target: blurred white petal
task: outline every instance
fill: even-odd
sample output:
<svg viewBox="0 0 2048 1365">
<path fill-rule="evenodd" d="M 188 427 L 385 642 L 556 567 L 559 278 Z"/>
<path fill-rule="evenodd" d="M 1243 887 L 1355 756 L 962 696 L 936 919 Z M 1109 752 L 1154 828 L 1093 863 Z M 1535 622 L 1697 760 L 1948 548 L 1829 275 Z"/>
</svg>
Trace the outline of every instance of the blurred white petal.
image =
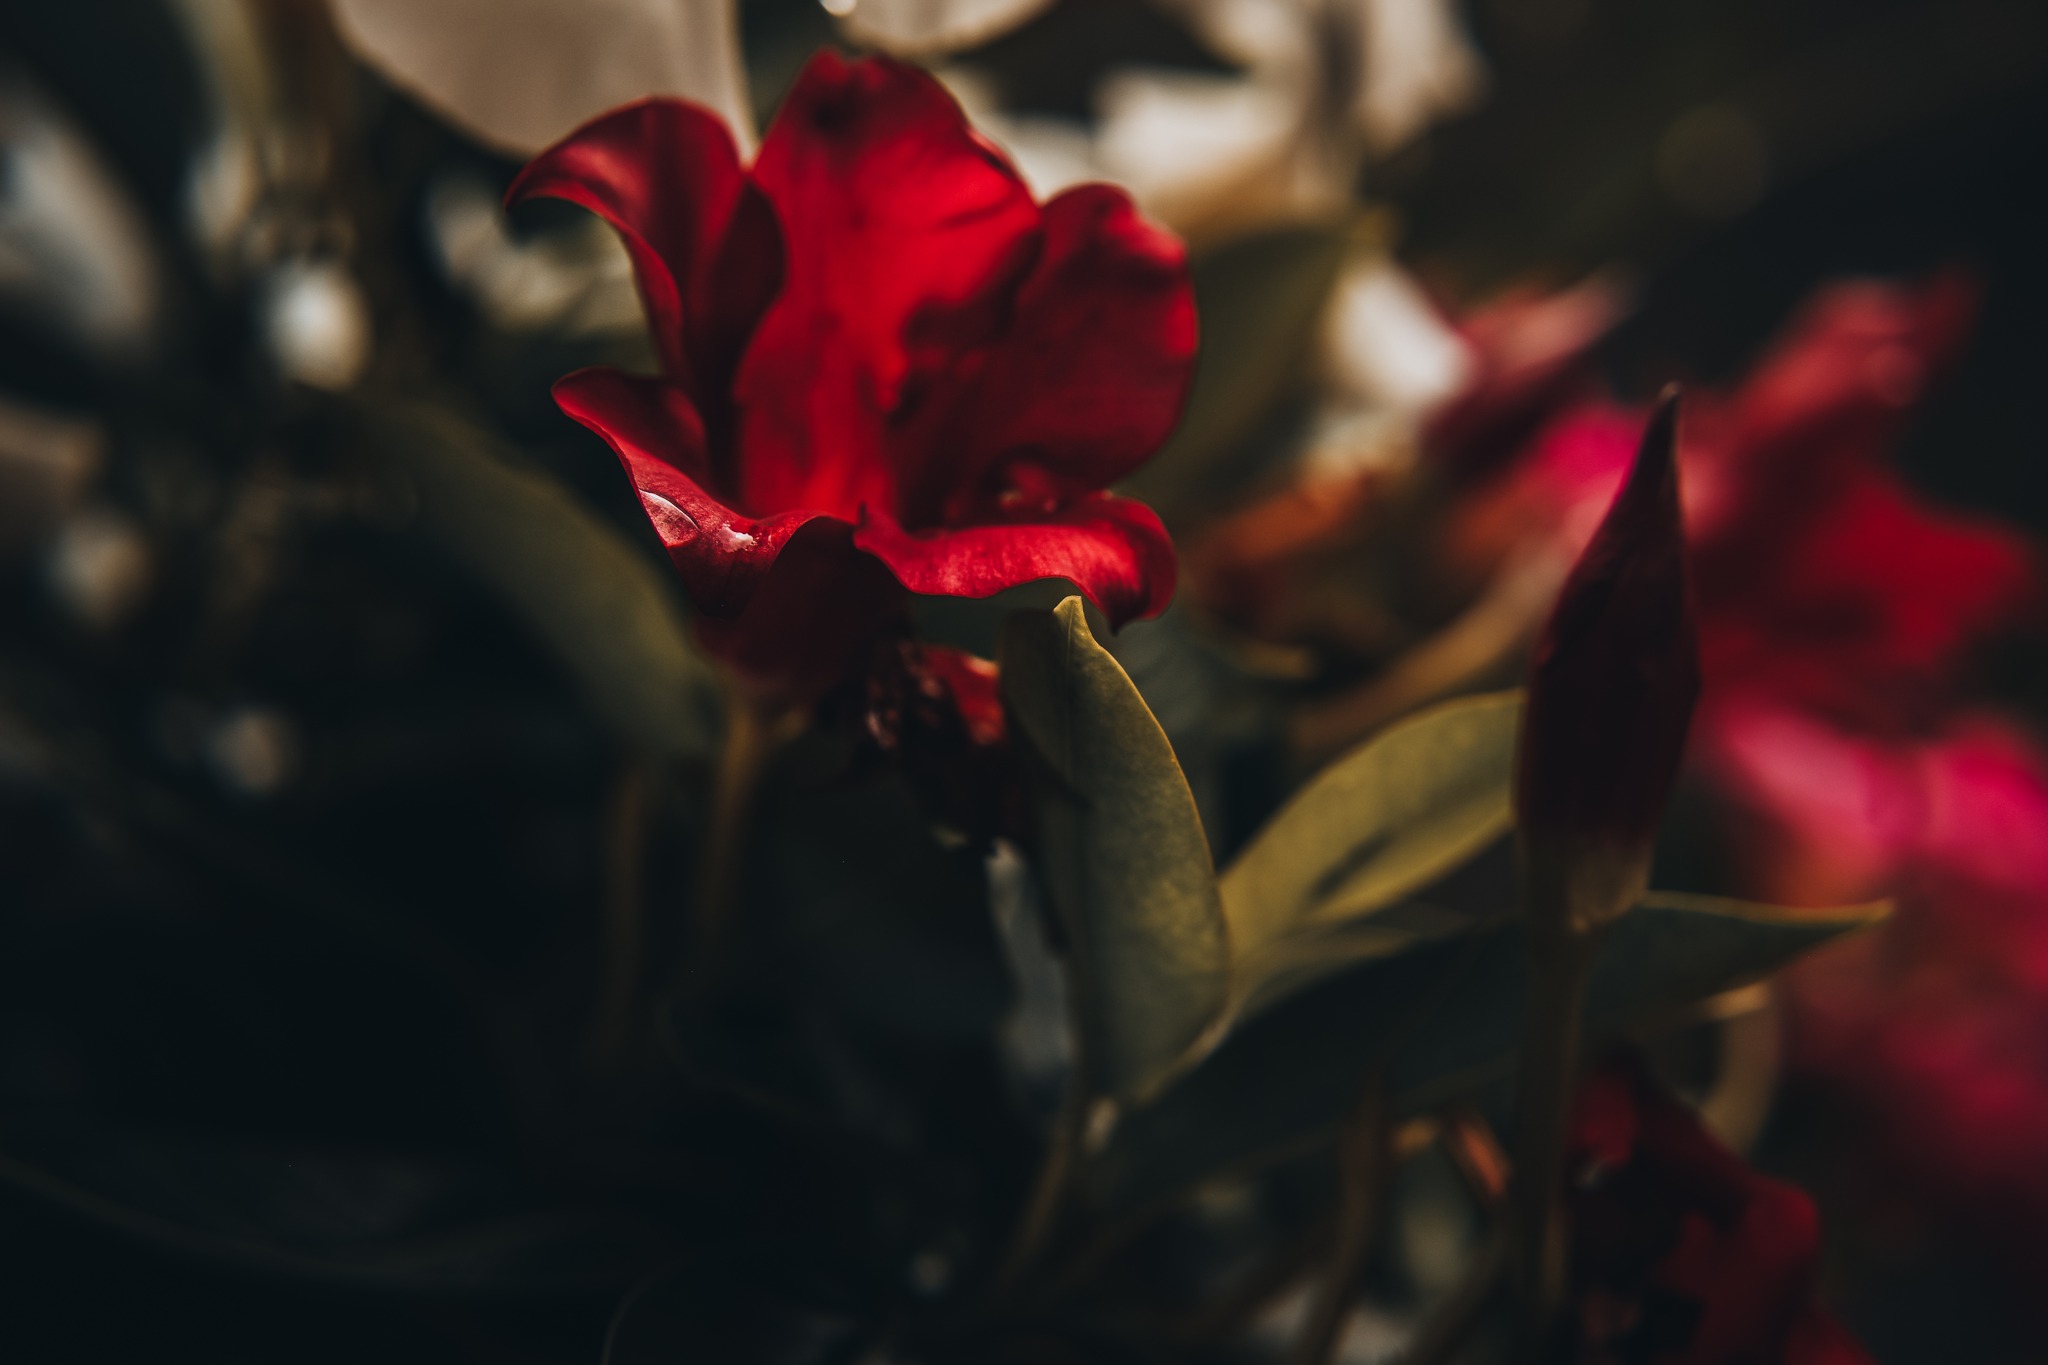
<svg viewBox="0 0 2048 1365">
<path fill-rule="evenodd" d="M 557 330 L 573 334 L 635 331 L 645 326 L 628 256 L 615 235 L 593 218 L 538 239 L 516 240 L 509 233 L 495 193 L 479 180 L 453 179 L 435 183 L 428 196 L 427 213 L 430 232 L 448 278 L 496 325 L 511 331 Z"/>
<path fill-rule="evenodd" d="M 1448 0 L 1154 0 L 1218 55 L 1245 68 L 1238 77 L 1144 70 L 1113 72 L 1097 91 L 1101 127 L 1094 159 L 1106 174 L 1132 188 L 1149 211 L 1191 238 L 1223 237 L 1287 222 L 1325 218 L 1351 200 L 1365 150 L 1391 151 L 1436 118 L 1469 105 L 1483 90 L 1483 70 Z M 1344 45 L 1349 58 L 1333 61 L 1332 45 Z"/>
<path fill-rule="evenodd" d="M 1452 0 L 1351 0 L 1358 7 L 1357 30 L 1364 41 L 1363 77 L 1353 109 L 1370 146 L 1379 153 L 1394 150 L 1441 117 L 1468 109 L 1484 91 L 1484 69 L 1454 11 Z"/>
<path fill-rule="evenodd" d="M 1108 76 L 1097 93 L 1101 119 L 1096 152 L 1104 173 L 1128 187 L 1147 211 L 1191 239 L 1211 237 L 1328 210 L 1342 197 L 1303 161 L 1299 139 L 1303 113 L 1295 92 L 1256 80 L 1188 72 L 1126 70 Z"/>
<path fill-rule="evenodd" d="M 1319 345 L 1325 397 L 1306 455 L 1306 467 L 1315 477 L 1348 478 L 1369 467 L 1383 467 L 1412 460 L 1421 423 L 1433 409 L 1462 390 L 1478 366 L 1470 345 L 1460 337 L 1412 278 L 1390 256 L 1362 254 L 1347 265 L 1332 293 Z"/>
<path fill-rule="evenodd" d="M 674 95 L 705 105 L 724 116 L 744 152 L 751 153 L 755 138 L 732 0 L 331 0 L 339 32 L 357 56 L 479 140 L 514 155 L 531 155 L 598 113 L 648 94 Z"/>
<path fill-rule="evenodd" d="M 1006 152 L 1036 197 L 1045 199 L 1073 185 L 1106 178 L 1097 157 L 1095 140 L 1080 122 L 1052 117 L 1019 117 L 993 115 L 977 121 L 983 132 Z"/>
<path fill-rule="evenodd" d="M 1220 58 L 1243 67 L 1269 70 L 1285 65 L 1302 66 L 1316 57 L 1316 14 L 1323 0 L 1154 0 L 1154 4 L 1184 25 Z M 1356 0 L 1336 0 L 1342 5 Z"/>
<path fill-rule="evenodd" d="M 978 68 L 955 64 L 933 72 L 957 99 L 975 127 L 1005 152 L 1036 197 L 1042 200 L 1072 185 L 1105 178 L 1091 131 L 1079 121 L 1050 116 L 1018 115 L 1004 112 L 995 84 Z"/>
<path fill-rule="evenodd" d="M 855 42 L 905 57 L 927 57 L 941 55 L 979 45 L 1022 25 L 1051 7 L 1053 0 L 820 0 L 827 12 L 839 17 L 842 30 Z"/>
<path fill-rule="evenodd" d="M 1473 360 L 1466 345 L 1411 277 L 1389 258 L 1373 254 L 1346 268 L 1334 292 L 1323 338 L 1323 361 L 1334 389 L 1362 403 L 1417 416 L 1457 393 L 1473 373 Z"/>
<path fill-rule="evenodd" d="M 0 301 L 26 312 L 109 358 L 130 358 L 146 346 L 155 326 L 160 294 L 157 265 L 137 211 L 81 133 L 59 111 L 24 86 L 0 86 Z"/>
</svg>

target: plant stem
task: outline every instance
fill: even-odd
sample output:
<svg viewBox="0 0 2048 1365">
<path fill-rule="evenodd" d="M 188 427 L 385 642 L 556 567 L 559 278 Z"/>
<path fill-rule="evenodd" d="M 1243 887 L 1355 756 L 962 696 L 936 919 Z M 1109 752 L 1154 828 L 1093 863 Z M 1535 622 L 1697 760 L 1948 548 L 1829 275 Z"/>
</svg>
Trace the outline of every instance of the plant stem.
<svg viewBox="0 0 2048 1365">
<path fill-rule="evenodd" d="M 1088 1107 L 1079 1085 L 1070 1080 L 1067 1095 L 1056 1118 L 1043 1154 L 1034 1186 L 997 1275 L 997 1287 L 1009 1290 L 1017 1285 L 1050 1236 L 1062 1210 L 1080 1144 Z"/>
<path fill-rule="evenodd" d="M 1543 1339 L 1562 1307 L 1565 1295 L 1566 1254 L 1561 1188 L 1574 1084 L 1579 1061 L 1580 1019 L 1594 945 L 1594 933 L 1574 926 L 1566 915 L 1540 913 L 1548 907 L 1532 903 L 1530 921 L 1530 979 L 1518 1093 L 1517 1130 L 1510 1192 L 1514 1279 L 1535 1339 Z"/>
<path fill-rule="evenodd" d="M 644 864 L 653 774 L 646 762 L 634 757 L 624 764 L 614 787 L 607 815 L 605 856 L 607 885 L 603 978 L 591 1032 L 591 1058 L 602 1068 L 619 1059 L 630 1038 L 639 993 L 644 922 Z"/>
<path fill-rule="evenodd" d="M 1294 1354 L 1296 1365 L 1325 1365 L 1333 1358 L 1362 1269 L 1373 1242 L 1389 1162 L 1384 1078 L 1377 1072 L 1369 1078 L 1340 1136 L 1338 1151 L 1340 1187 L 1339 1211 L 1327 1269 Z"/>
<path fill-rule="evenodd" d="M 719 946 L 735 910 L 757 795 L 768 759 L 801 719 L 800 713 L 774 705 L 738 684 L 730 688 L 726 730 L 713 778 L 709 824 L 700 857 L 695 906 L 696 937 L 691 985 L 699 996 L 708 987 Z"/>
</svg>

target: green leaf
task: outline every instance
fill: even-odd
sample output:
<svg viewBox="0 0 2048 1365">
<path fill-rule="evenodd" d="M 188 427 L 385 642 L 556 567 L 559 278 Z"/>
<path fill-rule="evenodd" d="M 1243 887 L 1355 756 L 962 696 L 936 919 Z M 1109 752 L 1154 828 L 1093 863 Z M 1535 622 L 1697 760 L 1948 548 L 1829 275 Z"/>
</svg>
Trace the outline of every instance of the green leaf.
<svg viewBox="0 0 2048 1365">
<path fill-rule="evenodd" d="M 1371 1073 L 1384 1067 L 1391 1100 L 1405 1113 L 1427 1108 L 1508 1073 L 1519 1041 L 1528 950 L 1520 919 L 1425 938 L 1294 997 L 1235 1032 L 1151 1106 L 1129 1114 L 1087 1176 L 1088 1189 L 1104 1215 L 1114 1218 L 1136 1214 L 1208 1178 L 1244 1170 L 1321 1140 L 1337 1127 Z M 1846 932 L 1876 924 L 1888 912 L 1881 904 L 1830 911 L 1792 911 L 1703 897 L 1655 893 L 1604 932 L 1584 1013 L 1590 1036 L 1597 1040 L 1770 974 L 1801 953 Z"/>
<path fill-rule="evenodd" d="M 506 460 L 488 435 L 447 411 L 416 405 L 397 412 L 389 425 L 399 472 L 417 492 L 421 521 L 468 569 L 511 607 L 570 671 L 601 719 L 629 742 L 661 756 L 696 758 L 709 753 L 718 728 L 715 673 L 693 647 L 673 588 L 655 564 L 544 472 Z"/>
<path fill-rule="evenodd" d="M 1222 1017 L 1229 999 L 1229 949 L 1208 848 L 1193 800 L 1166 737 L 1118 662 L 1093 639 L 1079 599 L 1070 597 L 1052 612 L 1018 613 L 1005 628 L 1000 652 L 1004 694 L 1018 744 L 1029 754 L 1038 864 L 1074 959 L 1083 1078 L 1091 1092 L 1129 1103 L 1142 1101 L 1187 1062 Z"/>
<path fill-rule="evenodd" d="M 1511 785 L 1522 697 L 1512 692 L 1454 700 L 1400 722 L 1333 763 L 1290 799 L 1223 874 L 1219 889 L 1239 969 L 1237 988 L 1248 1010 L 1271 1004 L 1283 968 L 1300 985 L 1300 967 L 1332 948 L 1339 963 L 1370 945 L 1399 946 L 1413 935 L 1398 926 L 1376 926 L 1361 934 L 1331 934 L 1406 897 L 1449 872 L 1502 835 L 1512 824 Z"/>
<path fill-rule="evenodd" d="M 1232 468 L 1234 456 L 1283 397 L 1301 381 L 1302 363 L 1345 255 L 1350 223 L 1342 221 L 1324 225 L 1287 227 L 1239 240 L 1197 259 L 1192 267 L 1202 345 L 1185 417 L 1169 443 L 1127 481 L 1126 492 L 1151 504 L 1170 524 L 1221 499 L 1244 474 Z"/>
</svg>

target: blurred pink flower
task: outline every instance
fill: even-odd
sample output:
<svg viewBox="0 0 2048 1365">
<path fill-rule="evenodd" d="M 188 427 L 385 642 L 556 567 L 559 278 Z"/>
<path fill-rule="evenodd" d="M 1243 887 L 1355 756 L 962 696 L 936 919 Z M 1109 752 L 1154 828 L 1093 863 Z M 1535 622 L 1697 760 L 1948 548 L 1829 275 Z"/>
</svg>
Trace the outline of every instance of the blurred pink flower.
<svg viewBox="0 0 2048 1365">
<path fill-rule="evenodd" d="M 2039 1141 L 2048 1128 L 2048 751 L 2013 720 L 1961 706 L 1958 686 L 1973 647 L 2027 619 L 2038 602 L 2033 551 L 2015 532 L 1986 520 L 1940 511 L 1920 499 L 1887 463 L 1888 445 L 1964 336 L 1972 302 L 1966 282 L 1946 276 L 1914 289 L 1859 282 L 1824 291 L 1733 394 L 1690 404 L 1681 442 L 1705 681 L 1689 758 L 1726 804 L 1737 836 L 1730 841 L 1750 892 L 1789 903 L 1825 904 L 1896 894 L 1900 913 L 1888 928 L 1821 954 L 1788 976 L 1793 1064 L 1831 1086 L 1872 1122 L 1858 1129 L 1885 1170 L 1909 1173 L 1938 1198 L 1962 1198 L 1982 1212 L 2048 1215 L 2048 1170 Z M 1634 439 L 1635 414 L 1599 403 L 1557 417 L 1516 465 L 1470 501 L 1460 532 L 1462 553 L 1483 556 L 1522 536 L 1552 534 L 1576 545 L 1613 496 Z"/>
</svg>

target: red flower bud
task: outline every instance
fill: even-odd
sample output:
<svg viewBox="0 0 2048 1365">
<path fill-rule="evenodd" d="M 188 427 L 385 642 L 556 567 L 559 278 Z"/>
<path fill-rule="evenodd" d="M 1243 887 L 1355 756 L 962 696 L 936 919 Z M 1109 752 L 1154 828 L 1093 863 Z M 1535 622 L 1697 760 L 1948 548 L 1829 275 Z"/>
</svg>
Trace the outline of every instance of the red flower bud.
<svg viewBox="0 0 2048 1365">
<path fill-rule="evenodd" d="M 1625 482 L 1591 541 L 1574 566 L 1535 648 L 1517 777 L 1517 810 L 1524 838 L 1538 860 L 1560 860 L 1575 883 L 1589 861 L 1604 865 L 1599 881 L 1622 903 L 1588 908 L 1597 918 L 1620 912 L 1639 890 L 1657 825 L 1675 780 L 1700 682 L 1696 633 L 1689 593 L 1675 451 L 1677 396 L 1674 388 L 1662 395 Z"/>
</svg>

